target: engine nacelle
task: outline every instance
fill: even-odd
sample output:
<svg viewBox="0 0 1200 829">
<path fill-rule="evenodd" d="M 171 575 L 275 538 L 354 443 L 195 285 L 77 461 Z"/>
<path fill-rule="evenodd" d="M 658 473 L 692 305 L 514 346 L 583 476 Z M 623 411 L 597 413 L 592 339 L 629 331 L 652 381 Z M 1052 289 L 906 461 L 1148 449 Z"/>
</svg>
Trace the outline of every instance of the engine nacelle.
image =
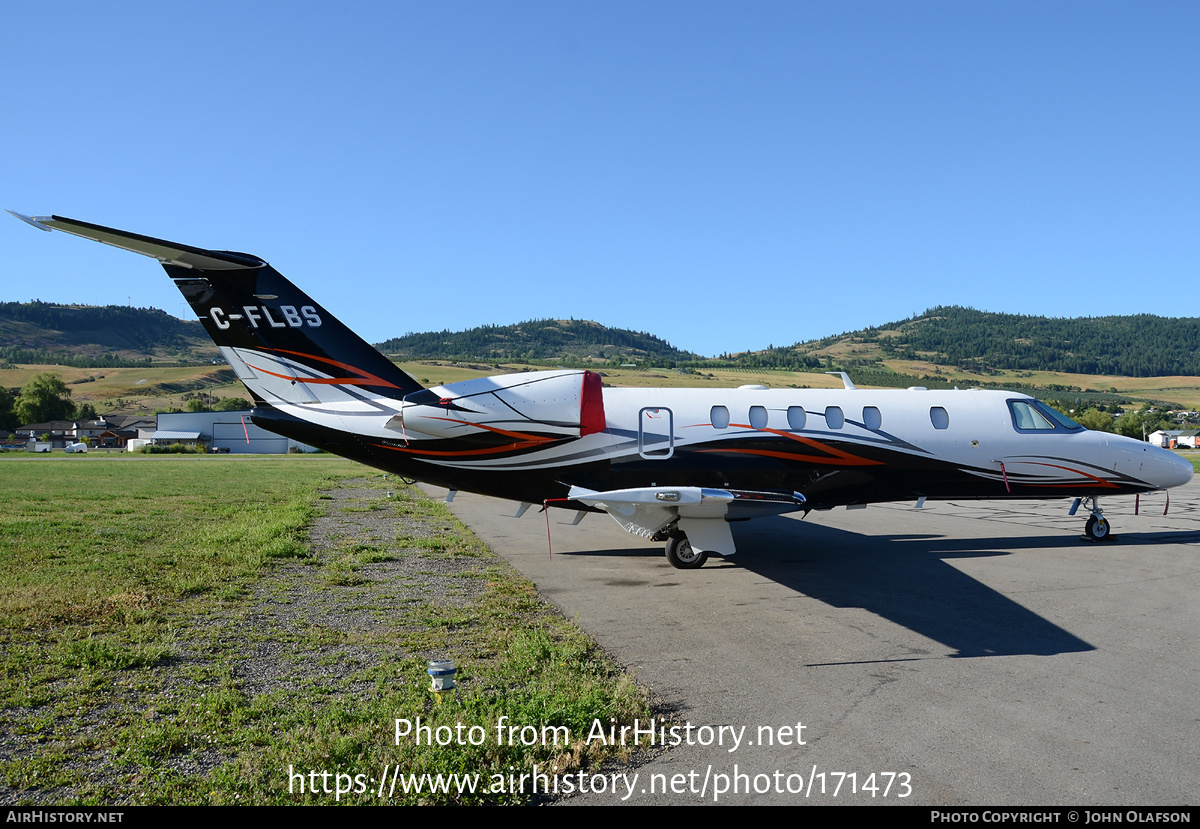
<svg viewBox="0 0 1200 829">
<path fill-rule="evenodd" d="M 386 426 L 417 439 L 434 438 L 476 441 L 492 444 L 505 437 L 517 440 L 530 438 L 580 437 L 606 429 L 601 377 L 592 371 L 545 371 L 480 378 L 419 391 L 404 397 L 401 413 L 390 420 Z"/>
</svg>

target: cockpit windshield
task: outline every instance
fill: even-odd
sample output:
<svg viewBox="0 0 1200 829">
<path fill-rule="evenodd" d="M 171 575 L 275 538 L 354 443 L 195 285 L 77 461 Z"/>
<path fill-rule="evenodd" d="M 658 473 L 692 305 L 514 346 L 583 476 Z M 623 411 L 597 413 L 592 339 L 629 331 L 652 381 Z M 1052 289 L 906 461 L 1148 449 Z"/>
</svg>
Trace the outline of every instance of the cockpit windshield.
<svg viewBox="0 0 1200 829">
<path fill-rule="evenodd" d="M 1083 431 L 1084 427 L 1051 407 L 1037 400 L 1009 400 L 1008 405 L 1012 414 L 1013 425 L 1020 432 Z"/>
</svg>

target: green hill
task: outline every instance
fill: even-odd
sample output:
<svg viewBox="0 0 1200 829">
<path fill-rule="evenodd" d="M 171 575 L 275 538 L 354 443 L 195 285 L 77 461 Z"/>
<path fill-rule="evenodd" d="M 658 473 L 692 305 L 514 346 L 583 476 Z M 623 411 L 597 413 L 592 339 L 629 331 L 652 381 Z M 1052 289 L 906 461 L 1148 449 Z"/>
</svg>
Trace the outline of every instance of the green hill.
<svg viewBox="0 0 1200 829">
<path fill-rule="evenodd" d="M 135 362 L 208 362 L 220 355 L 198 321 L 180 320 L 158 309 L 121 306 L 98 306 L 64 305 L 35 301 L 30 303 L 0 302 L 0 360 L 9 363 L 59 364 L 80 367 L 114 367 Z"/>
<path fill-rule="evenodd" d="M 553 361 L 592 361 L 706 367 L 784 368 L 806 370 L 845 369 L 860 374 L 895 374 L 883 361 L 901 361 L 959 368 L 980 376 L 1003 370 L 1123 375 L 1131 377 L 1200 376 L 1200 319 L 1148 315 L 1072 318 L 1003 314 L 951 306 L 934 308 L 907 319 L 780 348 L 730 355 L 712 361 L 682 350 L 649 333 L 609 327 L 588 320 L 531 320 L 513 325 L 489 325 L 456 332 L 411 333 L 378 343 L 379 350 L 400 360 Z M 8 363 L 111 367 L 147 362 L 208 363 L 220 357 L 198 322 L 180 320 L 156 308 L 62 305 L 40 302 L 0 304 L 0 360 Z M 913 371 L 922 375 L 926 370 L 913 364 Z"/>
<path fill-rule="evenodd" d="M 403 359 L 539 360 L 555 360 L 567 358 L 608 360 L 626 358 L 639 361 L 689 361 L 702 359 L 697 355 L 677 349 L 665 341 L 648 333 L 607 327 L 593 321 L 541 319 L 527 321 L 512 325 L 489 325 L 458 332 L 446 331 L 408 334 L 376 344 L 383 353 Z"/>
<path fill-rule="evenodd" d="M 960 367 L 984 374 L 997 369 L 1119 375 L 1137 377 L 1200 375 L 1200 318 L 1173 318 L 1145 315 L 1080 318 L 1054 318 L 986 312 L 957 306 L 934 308 L 911 318 L 862 330 L 742 356 L 759 364 L 800 367 L 828 358 L 842 366 L 870 367 L 890 358 Z"/>
</svg>

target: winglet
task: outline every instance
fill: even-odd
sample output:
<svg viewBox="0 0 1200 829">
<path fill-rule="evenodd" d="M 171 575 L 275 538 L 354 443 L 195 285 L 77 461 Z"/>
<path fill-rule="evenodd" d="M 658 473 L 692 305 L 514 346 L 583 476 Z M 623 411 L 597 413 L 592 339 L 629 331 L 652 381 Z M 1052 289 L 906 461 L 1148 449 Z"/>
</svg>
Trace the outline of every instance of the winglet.
<svg viewBox="0 0 1200 829">
<path fill-rule="evenodd" d="M 30 217 L 11 210 L 6 209 L 7 212 L 19 219 L 43 231 L 49 232 L 53 229 L 40 222 L 46 217 Z"/>
</svg>

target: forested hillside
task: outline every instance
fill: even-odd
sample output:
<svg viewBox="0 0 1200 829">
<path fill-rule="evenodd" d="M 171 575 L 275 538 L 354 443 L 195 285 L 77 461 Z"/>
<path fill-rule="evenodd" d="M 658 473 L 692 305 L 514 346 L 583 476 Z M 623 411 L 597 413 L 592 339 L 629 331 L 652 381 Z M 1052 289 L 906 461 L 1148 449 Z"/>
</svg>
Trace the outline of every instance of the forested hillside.
<svg viewBox="0 0 1200 829">
<path fill-rule="evenodd" d="M 400 359 L 461 359 L 485 361 L 598 361 L 699 368 L 719 366 L 811 370 L 846 369 L 881 377 L 897 373 L 883 363 L 888 360 L 957 367 L 982 375 L 999 370 L 1044 371 L 1148 377 L 1180 375 L 1200 376 L 1200 319 L 1147 315 L 1086 318 L 1057 318 L 996 313 L 951 306 L 934 308 L 908 319 L 780 348 L 726 355 L 712 361 L 683 350 L 649 333 L 608 327 L 592 321 L 541 319 L 510 325 L 488 325 L 457 332 L 412 333 L 377 344 L 381 352 Z M 113 306 L 102 307 L 0 302 L 0 361 L 21 364 L 60 364 L 84 367 L 112 367 L 145 360 L 193 362 L 220 358 L 198 322 L 179 320 L 160 310 Z M 910 371 L 926 373 L 915 364 Z"/>
<path fill-rule="evenodd" d="M 936 308 L 905 325 L 900 323 L 898 336 L 881 338 L 884 349 L 903 359 L 924 355 L 938 355 L 941 362 L 960 364 L 978 360 L 996 368 L 1060 371 L 1087 374 L 1113 374 L 1129 376 L 1200 375 L 1200 318 L 1170 318 L 1148 315 L 1061 319 L 993 313 L 958 307 Z"/>
<path fill-rule="evenodd" d="M 163 360 L 178 359 L 202 360 L 219 356 L 199 322 L 180 320 L 158 309 L 121 306 L 86 306 L 64 305 L 35 301 L 30 303 L 0 302 L 0 360 L 10 363 L 48 363 L 86 367 L 113 367 L 148 358 Z"/>
<path fill-rule="evenodd" d="M 971 368 L 975 370 L 1002 369 L 1054 371 L 1085 374 L 1109 374 L 1140 377 L 1178 375 L 1200 375 L 1200 318 L 1170 318 L 1148 315 L 1083 318 L 1054 318 L 986 312 L 956 306 L 932 308 L 921 315 L 867 329 L 757 353 L 757 359 L 767 364 L 802 366 L 841 343 L 846 365 L 868 365 L 884 359 L 900 359 Z"/>
<path fill-rule="evenodd" d="M 648 333 L 607 327 L 592 321 L 541 319 L 510 325 L 486 325 L 459 332 L 446 331 L 408 334 L 376 345 L 385 354 L 402 358 L 462 358 L 484 360 L 553 360 L 566 357 L 612 359 L 622 356 L 657 361 L 698 360 L 698 356 L 678 349 L 661 339 Z"/>
</svg>

